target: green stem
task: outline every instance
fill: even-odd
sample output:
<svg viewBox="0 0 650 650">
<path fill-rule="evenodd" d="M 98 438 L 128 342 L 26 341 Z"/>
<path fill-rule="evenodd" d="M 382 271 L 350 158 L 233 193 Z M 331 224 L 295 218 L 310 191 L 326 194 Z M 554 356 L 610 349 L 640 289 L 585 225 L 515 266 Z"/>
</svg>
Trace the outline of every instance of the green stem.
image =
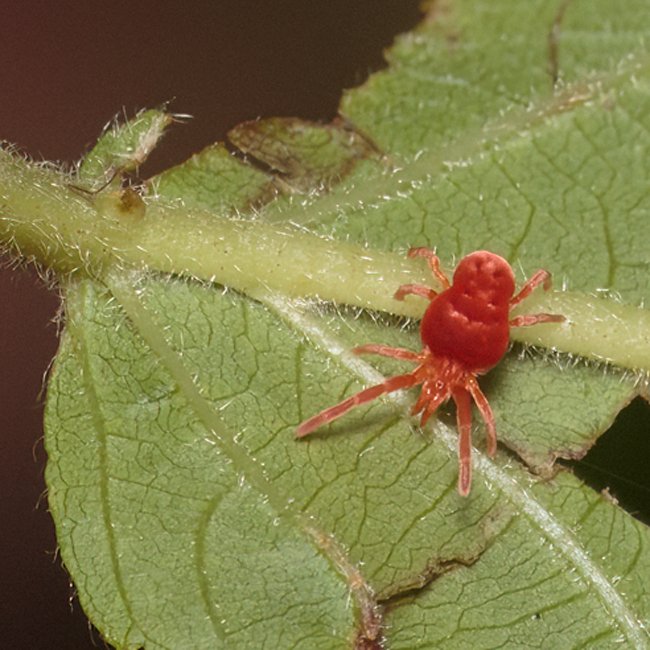
<svg viewBox="0 0 650 650">
<path fill-rule="evenodd" d="M 409 260 L 400 254 L 370 250 L 354 244 L 318 237 L 302 230 L 266 223 L 262 220 L 233 220 L 204 211 L 149 199 L 145 207 L 132 193 L 107 192 L 94 197 L 80 195 L 58 171 L 34 165 L 4 150 L 0 154 L 0 239 L 23 258 L 30 259 L 59 273 L 82 273 L 99 276 L 114 268 L 141 268 L 219 283 L 251 295 L 270 292 L 293 298 L 317 298 L 419 319 L 427 302 L 414 297 L 400 303 L 391 297 L 399 285 L 409 283 L 431 284 L 431 276 L 423 260 Z M 525 302 L 525 312 L 541 311 L 566 315 L 568 322 L 513 329 L 513 339 L 609 362 L 626 368 L 650 370 L 650 311 L 579 293 L 560 292 L 538 293 Z"/>
</svg>

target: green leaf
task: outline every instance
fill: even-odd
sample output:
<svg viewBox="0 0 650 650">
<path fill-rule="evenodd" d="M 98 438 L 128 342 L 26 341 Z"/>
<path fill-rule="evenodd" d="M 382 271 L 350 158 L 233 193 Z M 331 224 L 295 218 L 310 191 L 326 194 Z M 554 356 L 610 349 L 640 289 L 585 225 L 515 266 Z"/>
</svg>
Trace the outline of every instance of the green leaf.
<svg viewBox="0 0 650 650">
<path fill-rule="evenodd" d="M 650 569 L 647 530 L 597 495 L 578 489 L 572 477 L 566 475 L 557 477 L 552 486 L 537 486 L 527 498 L 520 515 L 511 519 L 476 563 L 441 575 L 429 589 L 394 602 L 385 621 L 391 630 L 391 649 L 447 648 L 524 647 L 536 642 L 545 647 L 584 647 L 588 648 L 647 647 L 647 636 L 637 617 L 646 609 L 647 589 L 644 583 Z M 550 511 L 556 516 L 546 519 Z"/>
<path fill-rule="evenodd" d="M 457 495 L 456 438 L 449 409 L 420 433 L 407 413 L 414 396 L 395 395 L 359 409 L 303 442 L 294 440 L 295 427 L 305 418 L 405 366 L 388 359 L 361 360 L 348 350 L 369 341 L 418 350 L 421 345 L 415 324 L 381 312 L 413 317 L 422 313 L 422 301 L 395 302 L 390 296 L 401 283 L 429 281 L 424 265 L 402 258 L 409 245 L 436 246 L 446 266 L 474 248 L 494 250 L 512 261 L 520 280 L 543 266 L 573 290 L 527 300 L 525 309 L 563 312 L 570 321 L 528 331 L 535 343 L 634 369 L 650 369 L 650 315 L 636 306 L 648 297 L 649 232 L 647 174 L 650 145 L 645 3 L 573 2 L 474 2 L 433 6 L 418 30 L 400 38 L 389 54 L 389 68 L 343 98 L 341 121 L 321 127 L 291 119 L 240 125 L 231 140 L 267 170 L 254 169 L 216 145 L 152 181 L 144 200 L 118 188 L 83 197 L 56 171 L 34 167 L 6 152 L 0 161 L 1 237 L 24 255 L 53 266 L 66 286 L 66 326 L 48 390 L 46 414 L 49 498 L 62 555 L 92 621 L 116 647 L 377 647 L 382 637 L 388 648 L 525 647 L 650 647 L 646 624 L 650 615 L 648 530 L 605 496 L 594 493 L 553 462 L 582 456 L 623 405 L 639 393 L 636 374 L 518 346 L 481 382 L 495 411 L 501 448 L 493 461 L 483 453 L 483 427 L 477 428 L 472 495 Z M 91 189 L 116 169 L 116 160 L 135 161 L 159 113 L 105 135 L 81 168 Z M 623 302 L 589 296 L 602 288 Z"/>
<path fill-rule="evenodd" d="M 327 638 L 343 646 L 353 624 L 344 583 L 308 533 L 310 524 L 266 474 L 263 464 L 250 457 L 233 438 L 231 425 L 220 420 L 218 403 L 200 393 L 191 374 L 203 372 L 188 365 L 183 356 L 202 357 L 216 368 L 227 363 L 227 349 L 214 338 L 230 316 L 235 322 L 246 307 L 210 291 L 219 307 L 200 303 L 190 287 L 178 286 L 185 300 L 158 282 L 148 292 L 152 311 L 170 316 L 164 330 L 182 338 L 189 317 L 197 348 L 188 339 L 181 353 L 164 340 L 162 325 L 142 307 L 128 285 L 119 280 L 115 291 L 131 319 L 128 323 L 112 297 L 87 281 L 68 291 L 68 321 L 48 402 L 50 502 L 62 546 L 75 551 L 65 562 L 84 584 L 82 599 L 96 625 L 117 647 L 201 647 L 219 642 L 236 647 L 254 647 L 260 638 L 269 647 L 291 647 L 307 636 L 317 643 Z M 249 343 L 235 364 L 244 367 L 254 364 L 258 353 Z M 246 389 L 217 379 L 214 388 L 220 393 Z"/>
</svg>

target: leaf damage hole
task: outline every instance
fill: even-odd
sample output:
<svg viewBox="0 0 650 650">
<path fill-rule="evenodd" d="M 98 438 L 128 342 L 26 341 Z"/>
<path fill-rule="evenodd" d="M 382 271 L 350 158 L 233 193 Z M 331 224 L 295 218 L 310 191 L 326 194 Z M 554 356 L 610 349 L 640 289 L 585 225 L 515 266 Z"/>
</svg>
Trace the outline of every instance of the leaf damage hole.
<svg viewBox="0 0 650 650">
<path fill-rule="evenodd" d="M 428 590 L 439 578 L 453 571 L 470 567 L 477 562 L 490 545 L 488 541 L 488 544 L 470 557 L 457 557 L 436 562 L 435 565 L 427 568 L 409 584 L 400 585 L 393 591 L 378 596 L 378 603 L 386 612 L 406 604 L 411 603 L 424 591 Z"/>
<path fill-rule="evenodd" d="M 641 398 L 636 398 L 618 414 L 613 424 L 598 440 L 585 457 L 578 461 L 566 461 L 562 463 L 572 468 L 578 477 L 595 490 L 604 491 L 614 499 L 630 514 L 646 524 L 650 525 L 650 474 L 647 470 L 648 459 L 650 459 L 650 404 Z"/>
<path fill-rule="evenodd" d="M 402 583 L 377 595 L 377 604 L 381 608 L 383 619 L 391 612 L 399 608 L 417 603 L 419 597 L 435 586 L 438 579 L 454 571 L 470 568 L 480 560 L 483 555 L 491 546 L 498 536 L 496 535 L 465 555 L 459 555 L 445 559 L 440 559 L 425 568 L 422 572 L 407 583 Z M 353 650 L 379 650 L 386 646 L 367 645 L 359 644 L 359 637 Z M 498 518 L 503 517 L 502 524 L 506 525 L 510 518 L 510 513 L 504 510 L 497 515 Z"/>
</svg>

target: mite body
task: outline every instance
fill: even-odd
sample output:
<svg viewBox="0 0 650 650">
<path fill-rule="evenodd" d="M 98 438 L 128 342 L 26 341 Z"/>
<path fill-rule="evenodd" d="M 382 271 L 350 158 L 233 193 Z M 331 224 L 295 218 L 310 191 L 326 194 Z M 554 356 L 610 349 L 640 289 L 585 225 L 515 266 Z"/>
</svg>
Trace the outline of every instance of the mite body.
<svg viewBox="0 0 650 650">
<path fill-rule="evenodd" d="M 355 407 L 370 401 L 383 394 L 417 385 L 422 385 L 419 397 L 412 410 L 412 414 L 420 414 L 422 426 L 441 404 L 451 398 L 456 403 L 459 438 L 459 467 L 458 490 L 463 497 L 470 493 L 471 481 L 471 444 L 472 400 L 476 405 L 487 427 L 487 452 L 492 457 L 496 452 L 496 428 L 493 413 L 485 396 L 479 388 L 477 376 L 495 367 L 508 349 L 510 328 L 565 321 L 563 316 L 543 313 L 510 318 L 510 310 L 541 284 L 546 291 L 551 287 L 551 275 L 545 270 L 538 270 L 515 296 L 514 272 L 506 259 L 487 251 L 479 251 L 469 254 L 460 261 L 454 273 L 453 285 L 441 270 L 438 258 L 432 250 L 425 248 L 412 248 L 407 256 L 426 258 L 433 274 L 443 287 L 441 293 L 423 285 L 403 285 L 395 292 L 395 298 L 401 300 L 407 295 L 418 295 L 431 301 L 421 321 L 420 331 L 423 349 L 418 353 L 405 349 L 373 344 L 361 346 L 352 350 L 357 354 L 376 354 L 417 363 L 413 372 L 389 378 L 384 382 L 366 389 L 306 420 L 297 428 L 297 437 L 303 437 Z"/>
</svg>

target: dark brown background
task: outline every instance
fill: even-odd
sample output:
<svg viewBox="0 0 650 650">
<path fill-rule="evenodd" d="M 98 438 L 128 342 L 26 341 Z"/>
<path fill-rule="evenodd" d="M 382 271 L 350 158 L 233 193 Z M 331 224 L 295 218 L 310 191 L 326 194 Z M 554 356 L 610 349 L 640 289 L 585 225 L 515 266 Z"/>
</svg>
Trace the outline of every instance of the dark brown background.
<svg viewBox="0 0 650 650">
<path fill-rule="evenodd" d="M 227 129 L 244 120 L 262 116 L 281 115 L 328 121 L 335 115 L 341 90 L 359 85 L 371 71 L 383 67 L 382 49 L 390 45 L 395 34 L 410 29 L 420 19 L 416 0 L 330 0 L 326 2 L 226 0 L 182 2 L 32 2 L 5 0 L 0 11 L 0 138 L 13 142 L 34 158 L 74 162 L 89 148 L 106 122 L 125 107 L 127 115 L 172 99 L 171 110 L 196 116 L 189 124 L 176 127 L 153 157 L 148 172 L 179 162 L 213 141 L 223 139 Z M 41 389 L 43 375 L 56 350 L 56 327 L 50 323 L 58 308 L 56 292 L 46 290 L 30 270 L 12 271 L 0 270 L 0 637 L 2 647 L 15 649 L 83 649 L 104 646 L 98 634 L 90 629 L 56 554 L 56 541 L 44 498 Z"/>
</svg>

